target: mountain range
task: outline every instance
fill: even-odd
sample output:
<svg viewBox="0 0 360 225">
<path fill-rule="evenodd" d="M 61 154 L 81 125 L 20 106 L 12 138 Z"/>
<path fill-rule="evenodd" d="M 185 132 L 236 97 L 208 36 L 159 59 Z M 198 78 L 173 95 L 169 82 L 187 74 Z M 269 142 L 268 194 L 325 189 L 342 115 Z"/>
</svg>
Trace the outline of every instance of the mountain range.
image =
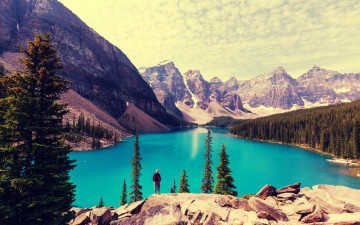
<svg viewBox="0 0 360 225">
<path fill-rule="evenodd" d="M 296 79 L 291 77 L 284 68 L 279 67 L 270 72 L 259 75 L 249 80 L 239 80 L 233 77 L 224 82 L 219 77 L 215 77 L 206 82 L 199 70 L 189 70 L 182 74 L 180 72 L 172 61 L 164 61 L 153 67 L 142 67 L 138 69 L 146 82 L 151 86 L 159 101 L 164 106 L 178 115 L 190 121 L 200 123 L 205 123 L 215 117 L 222 116 L 229 116 L 239 119 L 246 119 L 269 115 L 298 109 L 339 103 L 352 101 L 360 99 L 360 73 L 351 73 L 341 74 L 340 72 L 323 69 L 315 65 L 309 70 Z"/>
<path fill-rule="evenodd" d="M 80 108 L 93 120 L 97 120 L 119 133 L 122 138 L 135 131 L 156 131 L 165 130 L 178 125 L 172 116 L 167 113 L 165 108 L 160 104 L 151 88 L 142 78 L 137 69 L 120 49 L 113 45 L 89 27 L 73 13 L 57 0 L 1 0 L 0 5 L 0 65 L 8 74 L 15 69 L 21 70 L 22 66 L 17 59 L 24 56 L 19 51 L 18 45 L 26 46 L 28 40 L 33 40 L 35 34 L 48 32 L 52 35 L 54 44 L 63 63 L 64 69 L 58 72 L 66 79 L 72 81 L 71 92 L 63 96 L 69 103 L 70 114 L 79 115 L 79 102 L 85 101 L 90 104 L 83 103 Z M 141 124 L 151 123 L 155 126 L 133 126 L 133 121 L 142 121 Z M 141 118 L 137 118 L 144 115 L 148 116 Z M 125 114 L 127 119 L 123 119 Z"/>
<path fill-rule="evenodd" d="M 65 67 L 58 73 L 72 82 L 71 91 L 62 97 L 62 102 L 69 102 L 69 121 L 81 113 L 93 120 L 99 121 L 108 129 L 119 133 L 121 137 L 125 137 L 134 132 L 149 131 L 162 131 L 180 126 L 180 122 L 174 114 L 191 122 L 204 123 L 209 122 L 213 117 L 228 116 L 239 119 L 253 118 L 292 110 L 355 100 L 360 98 L 360 73 L 343 74 L 315 66 L 295 80 L 281 67 L 248 80 L 240 80 L 234 77 L 226 81 L 222 81 L 218 76 L 206 81 L 199 70 L 191 70 L 181 73 L 173 62 L 167 61 L 162 62 L 155 66 L 137 69 L 120 49 L 113 45 L 89 27 L 74 14 L 57 0 L 1 0 L 0 5 L 0 69 L 8 74 L 15 69 L 23 69 L 17 59 L 22 56 L 17 45 L 26 46 L 27 40 L 32 40 L 36 33 L 49 32 L 54 39 L 53 43 L 57 49 Z"/>
</svg>

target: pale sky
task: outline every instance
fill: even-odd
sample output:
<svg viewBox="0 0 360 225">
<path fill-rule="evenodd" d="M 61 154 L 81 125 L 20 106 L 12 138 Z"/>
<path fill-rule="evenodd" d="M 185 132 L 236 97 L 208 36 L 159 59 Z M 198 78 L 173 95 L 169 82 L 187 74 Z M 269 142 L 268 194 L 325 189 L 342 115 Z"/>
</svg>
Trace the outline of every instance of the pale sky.
<svg viewBox="0 0 360 225">
<path fill-rule="evenodd" d="M 360 0 L 212 0 L 59 0 L 67 7 L 82 19 L 89 26 L 123 51 L 136 67 L 145 66 L 153 66 L 164 60 L 172 60 L 182 73 L 190 69 L 199 69 L 206 79 L 217 76 L 225 81 L 232 76 L 242 80 L 247 79 L 272 70 L 280 66 L 284 67 L 290 75 L 296 78 L 308 70 L 314 65 L 341 72 L 360 72 Z"/>
</svg>

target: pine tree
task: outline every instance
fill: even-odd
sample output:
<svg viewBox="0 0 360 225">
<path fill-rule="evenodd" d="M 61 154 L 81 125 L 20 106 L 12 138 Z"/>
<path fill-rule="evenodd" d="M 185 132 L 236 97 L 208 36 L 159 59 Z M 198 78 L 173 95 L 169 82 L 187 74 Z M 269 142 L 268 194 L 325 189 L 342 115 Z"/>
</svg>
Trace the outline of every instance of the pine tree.
<svg viewBox="0 0 360 225">
<path fill-rule="evenodd" d="M 189 187 L 187 178 L 188 176 L 187 177 L 186 172 L 187 171 L 183 170 L 183 174 L 181 175 L 180 184 L 179 191 L 177 192 L 182 193 L 190 193 L 190 190 L 187 188 Z"/>
<path fill-rule="evenodd" d="M 212 161 L 212 141 L 211 132 L 209 128 L 208 130 L 207 137 L 205 140 L 205 150 L 204 157 L 205 161 L 204 168 L 204 173 L 201 175 L 203 175 L 202 184 L 200 188 L 204 193 L 212 193 L 213 191 L 213 184 L 214 182 L 212 169 L 211 167 L 213 162 Z"/>
<path fill-rule="evenodd" d="M 98 208 L 100 208 L 104 207 L 104 204 L 102 196 L 98 205 Z"/>
<path fill-rule="evenodd" d="M 176 187 L 175 178 L 174 181 L 173 186 L 170 190 L 170 193 L 176 193 Z"/>
<path fill-rule="evenodd" d="M 142 169 L 141 163 L 140 162 L 142 158 L 141 158 L 139 150 L 139 146 L 138 135 L 136 134 L 134 145 L 134 154 L 131 161 L 131 164 L 133 168 L 131 175 L 133 184 L 130 188 L 132 189 L 132 192 L 129 193 L 130 197 L 130 202 L 134 202 L 138 201 L 142 199 L 142 193 L 141 191 L 142 187 L 139 183 L 139 178 L 141 174 L 140 170 Z"/>
<path fill-rule="evenodd" d="M 234 189 L 237 187 L 232 183 L 234 183 L 234 179 L 231 175 L 231 171 L 228 165 L 229 165 L 229 156 L 226 152 L 226 148 L 224 144 L 223 143 L 222 148 L 220 154 L 219 153 L 220 159 L 220 164 L 216 167 L 217 171 L 217 181 L 215 185 L 215 189 L 214 193 L 217 194 L 230 195 L 237 196 L 237 192 Z"/>
<path fill-rule="evenodd" d="M 124 181 L 122 189 L 122 193 L 120 199 L 120 206 L 127 204 L 127 197 L 126 182 L 124 178 Z"/>
<path fill-rule="evenodd" d="M 67 224 L 74 216 L 74 212 L 69 212 L 74 198 L 74 192 L 75 186 L 70 181 L 69 171 L 74 168 L 73 162 L 67 155 L 70 151 L 70 146 L 65 145 L 62 139 L 65 129 L 62 125 L 63 116 L 67 113 L 65 104 L 55 103 L 60 99 L 60 95 L 68 90 L 68 82 L 55 73 L 62 68 L 61 61 L 54 46 L 50 43 L 52 39 L 49 34 L 36 34 L 34 41 L 28 41 L 28 49 L 20 48 L 25 57 L 19 61 L 26 67 L 23 71 L 18 71 L 11 75 L 4 78 L 3 84 L 7 91 L 7 95 L 0 103 L 2 109 L 6 111 L 3 122 L 0 126 L 0 143 L 4 143 L 0 148 L 0 224 L 5 225 L 9 224 L 48 225 Z"/>
<path fill-rule="evenodd" d="M 360 157 L 360 126 L 359 122 L 356 122 L 353 127 L 352 136 L 352 157 L 355 159 Z"/>
</svg>

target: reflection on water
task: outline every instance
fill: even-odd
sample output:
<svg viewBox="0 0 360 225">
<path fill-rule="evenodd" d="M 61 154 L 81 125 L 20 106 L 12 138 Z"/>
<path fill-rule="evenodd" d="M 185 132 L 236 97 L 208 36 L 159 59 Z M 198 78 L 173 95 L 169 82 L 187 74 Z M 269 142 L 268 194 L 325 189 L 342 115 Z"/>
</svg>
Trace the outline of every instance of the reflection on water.
<svg viewBox="0 0 360 225">
<path fill-rule="evenodd" d="M 199 134 L 203 133 L 207 133 L 207 129 L 200 127 L 199 128 L 193 129 L 192 144 L 192 148 L 191 157 L 192 159 L 196 157 L 198 153 L 199 149 L 199 141 L 202 141 L 200 140 L 199 139 Z"/>
</svg>

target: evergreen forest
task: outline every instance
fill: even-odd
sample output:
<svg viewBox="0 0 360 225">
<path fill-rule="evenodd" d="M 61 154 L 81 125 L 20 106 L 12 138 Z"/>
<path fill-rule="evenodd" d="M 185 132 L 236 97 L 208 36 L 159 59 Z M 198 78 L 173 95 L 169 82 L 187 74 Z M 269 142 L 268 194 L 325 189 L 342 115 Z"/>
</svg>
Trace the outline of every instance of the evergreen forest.
<svg viewBox="0 0 360 225">
<path fill-rule="evenodd" d="M 281 114 L 278 114 L 247 121 L 234 126 L 230 129 L 229 133 L 240 137 L 255 140 L 261 140 L 279 142 L 287 144 L 303 144 L 310 148 L 319 150 L 325 153 L 332 154 L 335 156 L 345 158 L 358 159 L 360 155 L 360 101 L 354 101 L 354 102 L 315 108 L 299 110 Z"/>
</svg>

